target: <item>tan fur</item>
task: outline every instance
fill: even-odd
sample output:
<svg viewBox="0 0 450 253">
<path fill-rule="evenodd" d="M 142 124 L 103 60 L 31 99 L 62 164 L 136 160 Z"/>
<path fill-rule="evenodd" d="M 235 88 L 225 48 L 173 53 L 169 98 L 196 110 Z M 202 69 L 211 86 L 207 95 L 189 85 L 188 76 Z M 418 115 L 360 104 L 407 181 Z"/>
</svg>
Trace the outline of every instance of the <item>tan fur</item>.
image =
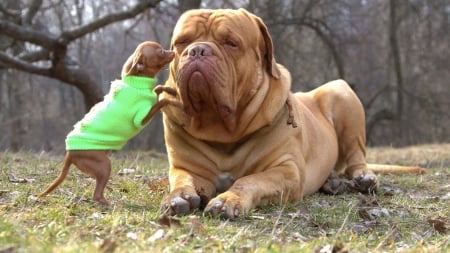
<svg viewBox="0 0 450 253">
<path fill-rule="evenodd" d="M 104 196 L 104 190 L 109 180 L 111 169 L 111 164 L 108 155 L 109 151 L 99 150 L 81 150 L 77 151 L 67 151 L 61 173 L 47 189 L 38 196 L 43 198 L 63 182 L 69 171 L 71 165 L 74 164 L 76 167 L 96 180 L 96 184 L 92 199 L 104 205 L 109 205 L 110 203 Z M 147 41 L 138 45 L 134 53 L 128 59 L 125 63 L 122 69 L 122 77 L 130 75 L 136 75 L 140 76 L 153 77 L 168 63 L 172 60 L 174 55 L 171 51 L 165 50 L 156 42 Z M 157 102 L 142 121 L 142 125 L 146 124 L 162 107 L 168 104 L 177 104 L 167 99 Z"/>
<path fill-rule="evenodd" d="M 377 177 L 366 167 L 365 154 L 365 120 L 364 111 L 360 101 L 344 80 L 337 80 L 326 84 L 310 92 L 293 94 L 290 90 L 291 78 L 288 70 L 275 62 L 271 38 L 262 20 L 244 10 L 191 10 L 181 16 L 175 27 L 172 40 L 172 48 L 176 55 L 170 66 L 171 74 L 165 86 L 177 91 L 182 107 L 170 106 L 163 108 L 165 136 L 170 165 L 170 192 L 162 202 L 162 211 L 174 214 L 184 214 L 203 207 L 206 213 L 232 218 L 245 213 L 255 207 L 269 202 L 276 203 L 301 200 L 303 196 L 316 192 L 324 183 L 333 170 L 345 173 L 361 191 L 371 191 L 377 186 Z M 221 179 L 225 173 L 232 183 L 224 193 Z M 419 171 L 415 168 L 402 167 L 407 171 Z"/>
</svg>

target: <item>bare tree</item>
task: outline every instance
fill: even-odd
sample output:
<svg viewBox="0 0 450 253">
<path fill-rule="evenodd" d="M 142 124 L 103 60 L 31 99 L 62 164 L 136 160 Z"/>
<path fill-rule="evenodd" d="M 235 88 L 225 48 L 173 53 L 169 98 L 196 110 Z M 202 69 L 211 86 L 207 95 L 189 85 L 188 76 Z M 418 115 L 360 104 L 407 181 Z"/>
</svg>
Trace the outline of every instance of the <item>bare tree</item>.
<svg viewBox="0 0 450 253">
<path fill-rule="evenodd" d="M 74 59 L 68 55 L 68 48 L 71 43 L 76 40 L 108 25 L 113 23 L 131 18 L 148 9 L 156 6 L 162 0 L 141 0 L 126 10 L 122 10 L 100 17 L 80 26 L 67 28 L 57 33 L 53 33 L 43 27 L 35 17 L 42 5 L 43 0 L 34 0 L 27 6 L 23 15 L 19 8 L 11 8 L 11 6 L 0 4 L 0 8 L 3 17 L 0 20 L 0 30 L 2 30 L 2 35 L 10 38 L 13 43 L 17 41 L 26 42 L 34 45 L 31 49 L 26 47 L 20 52 L 15 52 L 8 49 L 0 52 L 0 67 L 4 67 L 12 68 L 29 73 L 45 76 L 57 79 L 76 87 L 83 93 L 87 108 L 89 108 L 102 98 L 103 93 L 94 77 L 90 76 L 86 70 Z M 9 0 L 7 3 L 14 2 Z"/>
<path fill-rule="evenodd" d="M 307 91 L 335 78 L 344 78 L 353 85 L 366 110 L 368 140 L 370 145 L 408 145 L 417 143 L 450 141 L 450 91 L 449 86 L 450 72 L 447 68 L 450 64 L 448 0 L 403 0 L 358 1 L 350 0 L 331 1 L 315 0 L 180 0 L 175 1 L 125 0 L 108 1 L 58 0 L 2 0 L 0 5 L 0 126 L 3 130 L 0 140 L 0 149 L 62 150 L 63 139 L 72 126 L 85 112 L 85 108 L 99 99 L 112 80 L 119 77 L 120 66 L 138 43 L 143 40 L 156 40 L 168 48 L 173 27 L 181 12 L 193 8 L 245 8 L 261 17 L 267 25 L 272 36 L 277 60 L 288 68 L 292 74 L 292 91 Z M 127 145 L 127 149 L 153 149 L 164 150 L 163 130 L 159 114 L 149 126 Z M 167 77 L 168 69 L 158 76 L 161 85 Z M 92 32 L 81 32 L 86 27 L 94 27 Z M 127 18 L 125 13 L 133 13 L 134 18 Z M 123 22 L 110 21 L 119 17 Z"/>
</svg>

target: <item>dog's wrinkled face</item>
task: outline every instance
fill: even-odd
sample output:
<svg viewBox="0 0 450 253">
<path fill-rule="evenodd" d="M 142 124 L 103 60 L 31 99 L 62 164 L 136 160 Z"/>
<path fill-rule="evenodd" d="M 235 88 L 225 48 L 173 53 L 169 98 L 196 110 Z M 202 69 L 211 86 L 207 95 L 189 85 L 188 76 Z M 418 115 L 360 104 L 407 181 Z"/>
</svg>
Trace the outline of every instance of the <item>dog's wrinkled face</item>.
<svg viewBox="0 0 450 253">
<path fill-rule="evenodd" d="M 171 75 L 166 85 L 177 87 L 184 109 L 184 113 L 190 118 L 190 122 L 200 131 L 204 128 L 214 128 L 219 129 L 221 124 L 226 131 L 231 132 L 236 130 L 239 119 L 264 82 L 268 82 L 268 78 L 278 78 L 280 74 L 272 55 L 272 42 L 265 26 L 260 19 L 244 10 L 208 10 L 203 9 L 189 11 L 182 15 L 175 27 L 172 42 L 172 48 L 175 53 L 175 58 L 171 65 Z"/>
<path fill-rule="evenodd" d="M 124 65 L 122 69 L 122 77 L 130 75 L 136 75 L 140 76 L 153 77 L 167 64 L 174 58 L 174 52 L 169 50 L 165 50 L 161 45 L 155 42 L 150 41 L 146 41 L 138 45 L 135 51 L 128 59 Z"/>
</svg>

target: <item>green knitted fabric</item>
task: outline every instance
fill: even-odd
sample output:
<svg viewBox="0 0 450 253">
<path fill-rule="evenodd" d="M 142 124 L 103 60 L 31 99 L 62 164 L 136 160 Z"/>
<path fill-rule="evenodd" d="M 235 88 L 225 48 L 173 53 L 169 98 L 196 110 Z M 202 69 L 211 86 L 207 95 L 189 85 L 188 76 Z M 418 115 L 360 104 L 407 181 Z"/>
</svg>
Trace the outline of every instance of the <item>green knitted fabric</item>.
<svg viewBox="0 0 450 253">
<path fill-rule="evenodd" d="M 111 83 L 111 87 L 109 93 L 105 95 L 104 100 L 98 103 L 86 114 L 84 118 L 75 124 L 73 129 L 66 138 L 66 150 L 120 150 L 127 142 L 127 141 L 140 132 L 145 126 L 140 124 L 157 100 L 157 95 L 152 91 L 157 79 L 137 76 L 127 76 L 122 80 L 117 80 Z"/>
</svg>

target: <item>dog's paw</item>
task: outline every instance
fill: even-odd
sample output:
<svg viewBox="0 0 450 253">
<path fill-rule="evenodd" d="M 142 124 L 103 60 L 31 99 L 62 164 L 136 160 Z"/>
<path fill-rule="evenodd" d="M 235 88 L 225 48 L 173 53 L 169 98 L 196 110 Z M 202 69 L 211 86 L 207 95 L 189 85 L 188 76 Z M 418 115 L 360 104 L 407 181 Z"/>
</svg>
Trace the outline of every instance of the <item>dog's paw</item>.
<svg viewBox="0 0 450 253">
<path fill-rule="evenodd" d="M 340 178 L 338 174 L 334 171 L 333 171 L 325 182 L 320 189 L 320 191 L 326 194 L 333 195 L 344 193 L 347 189 L 347 180 Z"/>
<path fill-rule="evenodd" d="M 357 175 L 353 176 L 352 180 L 349 186 L 354 190 L 356 190 L 363 193 L 369 193 L 374 192 L 377 190 L 378 186 L 378 182 L 377 177 L 373 172 L 369 171 L 365 171 Z"/>
<path fill-rule="evenodd" d="M 194 191 L 187 189 L 178 189 L 178 190 L 170 193 L 166 196 L 162 202 L 161 207 L 161 213 L 166 214 L 172 215 L 179 214 L 184 215 L 190 213 L 196 209 L 200 207 L 201 202 L 201 198 Z"/>
<path fill-rule="evenodd" d="M 205 207 L 204 212 L 205 215 L 209 215 L 215 217 L 221 217 L 221 218 L 233 220 L 240 215 L 244 214 L 245 212 L 243 205 L 239 197 L 234 194 L 230 192 L 226 192 L 221 194 L 209 201 L 208 205 Z"/>
</svg>

